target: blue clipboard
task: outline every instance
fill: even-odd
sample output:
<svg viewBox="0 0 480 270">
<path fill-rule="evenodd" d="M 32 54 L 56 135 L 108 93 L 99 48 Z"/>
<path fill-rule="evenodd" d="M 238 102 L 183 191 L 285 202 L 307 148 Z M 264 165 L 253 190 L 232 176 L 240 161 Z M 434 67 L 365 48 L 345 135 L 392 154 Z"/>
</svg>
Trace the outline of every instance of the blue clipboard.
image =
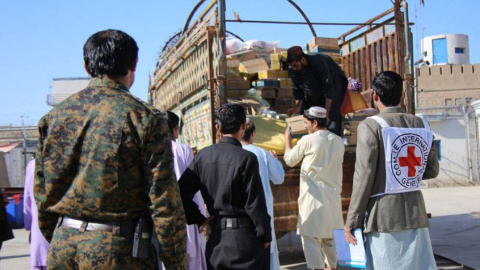
<svg viewBox="0 0 480 270">
<path fill-rule="evenodd" d="M 336 229 L 333 233 L 334 240 L 338 258 L 338 265 L 343 267 L 347 267 L 365 269 L 367 268 L 367 261 L 365 248 L 364 243 L 364 238 L 361 229 L 354 229 L 353 233 L 357 240 L 357 245 L 351 245 L 346 242 L 343 229 Z"/>
</svg>

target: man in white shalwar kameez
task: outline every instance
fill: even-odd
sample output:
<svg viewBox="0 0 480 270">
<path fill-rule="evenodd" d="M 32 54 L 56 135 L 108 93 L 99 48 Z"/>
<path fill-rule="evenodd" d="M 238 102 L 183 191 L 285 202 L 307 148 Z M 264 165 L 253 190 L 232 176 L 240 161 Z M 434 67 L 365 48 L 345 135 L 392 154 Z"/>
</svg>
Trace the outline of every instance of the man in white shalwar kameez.
<svg viewBox="0 0 480 270">
<path fill-rule="evenodd" d="M 340 137 L 326 129 L 326 110 L 321 107 L 314 106 L 305 111 L 303 115 L 303 120 L 308 133 L 301 138 L 293 148 L 290 130 L 288 126 L 285 132 L 285 149 L 284 160 L 287 165 L 293 167 L 303 160 L 301 167 L 299 196 L 298 201 L 299 211 L 297 233 L 301 236 L 303 248 L 308 268 L 313 269 L 324 269 L 326 263 L 329 270 L 337 267 L 337 256 L 333 239 L 333 230 L 343 228 L 343 222 L 341 204 L 342 176 L 342 168 L 344 152 L 344 144 Z"/>
<path fill-rule="evenodd" d="M 189 164 L 193 159 L 193 151 L 188 145 L 182 144 L 175 141 L 179 136 L 179 117 L 171 111 L 167 111 L 168 123 L 172 133 L 172 138 L 171 145 L 174 158 L 174 168 L 177 180 L 178 181 Z M 205 252 L 206 241 L 204 233 L 200 233 L 197 225 L 187 225 L 187 263 L 186 270 L 205 270 L 207 269 L 206 265 Z M 194 197 L 195 203 L 200 206 L 206 205 L 199 191 Z M 200 207 L 201 214 L 206 215 L 206 211 L 205 207 Z"/>
<path fill-rule="evenodd" d="M 251 119 L 247 118 L 245 132 L 241 142 L 243 149 L 247 150 L 255 154 L 257 157 L 259 165 L 259 170 L 267 204 L 267 209 L 268 213 L 271 217 L 272 237 L 272 241 L 270 244 L 270 270 L 279 270 L 280 266 L 278 254 L 278 249 L 276 239 L 274 226 L 273 205 L 273 197 L 269 181 L 270 181 L 274 184 L 282 184 L 284 180 L 285 172 L 281 163 L 278 159 L 276 152 L 272 150 L 268 151 L 253 144 L 256 132 L 255 125 Z"/>
</svg>

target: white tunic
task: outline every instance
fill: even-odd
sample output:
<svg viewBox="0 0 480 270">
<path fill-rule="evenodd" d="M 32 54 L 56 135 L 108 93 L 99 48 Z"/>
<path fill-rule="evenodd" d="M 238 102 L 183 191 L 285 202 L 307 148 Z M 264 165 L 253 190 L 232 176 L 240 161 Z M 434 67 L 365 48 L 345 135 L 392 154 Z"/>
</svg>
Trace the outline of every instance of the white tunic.
<svg viewBox="0 0 480 270">
<path fill-rule="evenodd" d="M 319 238 L 333 238 L 333 230 L 339 228 L 343 228 L 343 223 L 341 203 L 342 179 L 342 167 L 345 148 L 342 139 L 338 136 L 326 130 L 320 130 L 310 134 L 303 136 L 294 147 L 285 153 L 284 160 L 288 166 L 294 166 L 303 160 L 301 167 L 299 196 L 298 200 L 299 214 L 297 229 L 297 234 Z"/>
<path fill-rule="evenodd" d="M 259 169 L 266 200 L 267 204 L 267 208 L 268 212 L 271 217 L 272 237 L 272 241 L 270 245 L 270 250 L 271 254 L 270 259 L 270 270 L 276 270 L 280 269 L 280 265 L 278 255 L 278 249 L 275 235 L 274 222 L 273 201 L 273 197 L 270 185 L 270 181 L 274 184 L 282 184 L 284 180 L 285 172 L 282 165 L 280 161 L 273 157 L 269 152 L 264 149 L 259 147 L 252 144 L 247 145 L 243 145 L 243 148 L 255 154 L 257 157 L 259 165 Z"/>
</svg>

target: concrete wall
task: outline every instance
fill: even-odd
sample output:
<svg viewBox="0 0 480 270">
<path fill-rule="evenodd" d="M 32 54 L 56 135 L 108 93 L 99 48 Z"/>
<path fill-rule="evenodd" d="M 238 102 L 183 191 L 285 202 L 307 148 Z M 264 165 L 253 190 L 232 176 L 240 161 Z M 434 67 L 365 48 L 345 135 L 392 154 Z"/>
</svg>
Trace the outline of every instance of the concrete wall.
<svg viewBox="0 0 480 270">
<path fill-rule="evenodd" d="M 34 126 L 14 127 L 6 126 L 4 127 L 0 127 L 0 145 L 8 145 L 12 143 L 21 142 L 18 146 L 6 153 L 0 151 L 0 187 L 23 187 L 25 174 L 26 162 L 28 162 L 32 159 L 35 152 L 38 139 L 38 127 Z"/>
<path fill-rule="evenodd" d="M 459 105 L 460 99 L 464 99 L 463 105 L 466 99 L 476 100 L 480 99 L 480 64 L 468 65 L 448 65 L 424 66 L 416 68 L 417 98 L 417 104 L 416 108 L 433 107 L 452 105 Z M 452 104 L 447 104 L 449 98 Z"/>
<path fill-rule="evenodd" d="M 440 64 L 469 64 L 469 40 L 467 35 L 459 34 L 441 34 L 443 35 L 438 35 L 426 37 L 421 40 L 422 54 L 423 60 L 429 62 L 431 66 L 435 63 L 433 59 L 434 55 L 433 50 L 433 40 L 446 38 L 447 47 L 447 62 Z M 456 53 L 454 48 L 463 48 L 463 53 Z"/>
<path fill-rule="evenodd" d="M 438 121 L 430 121 L 431 130 L 434 132 L 435 140 L 441 140 L 441 149 L 440 172 L 437 178 L 438 180 L 449 181 L 456 181 L 469 180 L 469 166 L 466 141 L 465 122 L 463 119 L 445 119 Z"/>
</svg>

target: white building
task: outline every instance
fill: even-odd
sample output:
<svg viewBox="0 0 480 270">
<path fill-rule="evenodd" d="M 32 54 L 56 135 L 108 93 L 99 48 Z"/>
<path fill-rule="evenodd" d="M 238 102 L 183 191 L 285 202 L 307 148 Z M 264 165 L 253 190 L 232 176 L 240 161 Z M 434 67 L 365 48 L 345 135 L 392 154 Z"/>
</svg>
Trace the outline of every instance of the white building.
<svg viewBox="0 0 480 270">
<path fill-rule="evenodd" d="M 53 87 L 52 94 L 47 95 L 47 103 L 52 106 L 55 106 L 71 95 L 87 87 L 91 79 L 92 78 L 86 77 L 82 77 L 80 78 L 53 78 Z"/>
<path fill-rule="evenodd" d="M 428 65 L 457 64 L 469 64 L 469 40 L 467 35 L 461 34 L 443 34 L 426 37 L 421 40 L 422 60 Z"/>
</svg>

